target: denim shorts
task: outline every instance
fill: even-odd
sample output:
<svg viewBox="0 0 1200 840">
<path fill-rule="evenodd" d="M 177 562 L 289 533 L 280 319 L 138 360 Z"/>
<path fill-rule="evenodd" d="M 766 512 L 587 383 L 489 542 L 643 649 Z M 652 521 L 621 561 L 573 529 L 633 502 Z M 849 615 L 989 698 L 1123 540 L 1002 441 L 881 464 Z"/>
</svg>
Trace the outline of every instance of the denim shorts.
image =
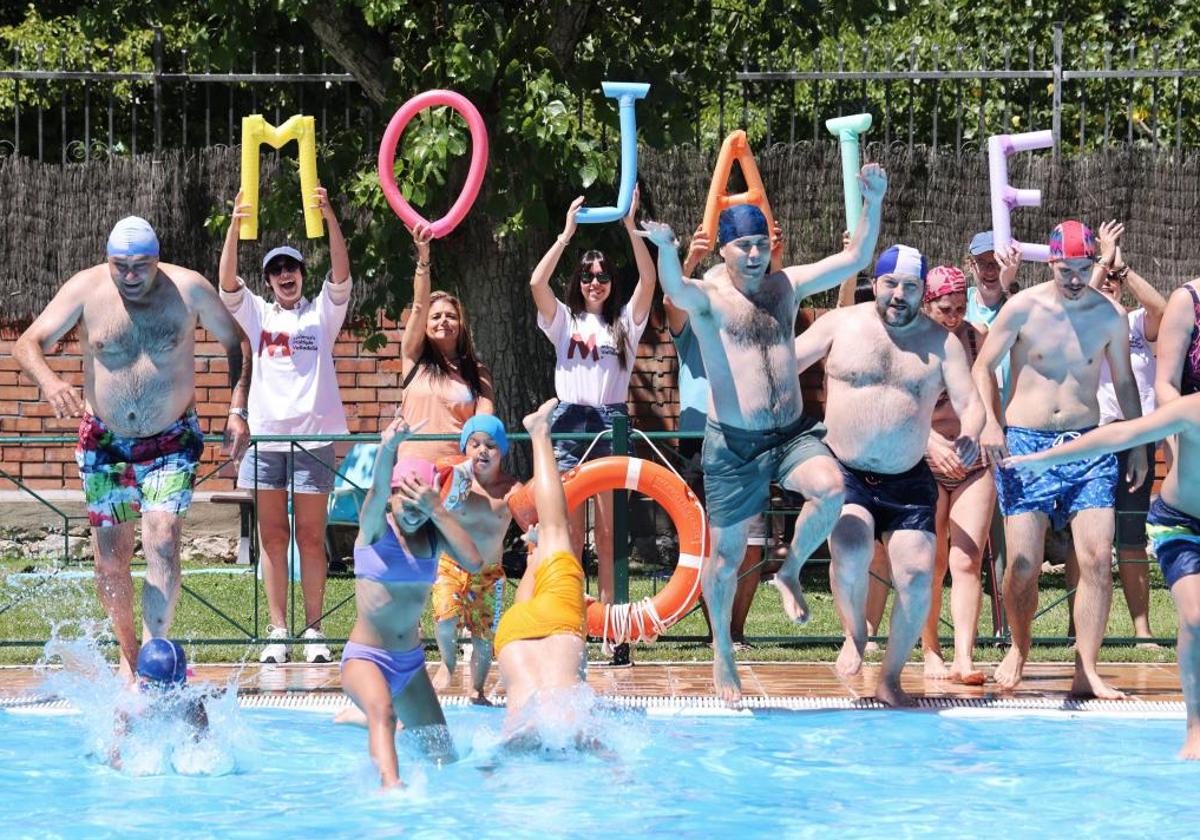
<svg viewBox="0 0 1200 840">
<path fill-rule="evenodd" d="M 239 467 L 237 484 L 238 488 L 254 490 L 257 482 L 257 489 L 292 490 L 297 493 L 326 494 L 332 492 L 334 485 L 336 460 L 334 445 L 330 444 L 308 447 L 297 446 L 286 452 L 260 451 L 253 447 L 248 450 Z"/>
<path fill-rule="evenodd" d="M 554 440 L 554 452 L 560 473 L 577 467 L 591 443 L 594 436 L 603 431 L 612 429 L 614 417 L 619 414 L 628 417 L 625 403 L 620 403 L 597 406 L 560 402 L 553 412 L 551 418 L 551 433 L 590 435 L 586 440 Z M 611 435 L 597 440 L 589 455 L 589 459 L 612 455 Z"/>
</svg>

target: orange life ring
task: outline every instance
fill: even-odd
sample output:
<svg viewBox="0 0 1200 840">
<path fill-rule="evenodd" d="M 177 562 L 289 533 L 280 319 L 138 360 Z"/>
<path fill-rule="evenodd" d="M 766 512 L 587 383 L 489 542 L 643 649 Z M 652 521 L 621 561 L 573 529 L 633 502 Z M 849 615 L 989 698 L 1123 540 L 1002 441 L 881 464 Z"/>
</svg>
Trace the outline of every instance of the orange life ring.
<svg viewBox="0 0 1200 840">
<path fill-rule="evenodd" d="M 695 606 L 701 594 L 700 575 L 710 542 L 707 518 L 702 503 L 679 477 L 659 464 L 641 459 L 622 456 L 608 456 L 585 462 L 562 476 L 568 509 L 572 509 L 590 497 L 602 492 L 619 489 L 634 490 L 652 498 L 666 510 L 678 532 L 680 556 L 674 573 L 665 586 L 649 601 L 655 620 L 637 610 L 632 610 L 627 633 L 618 633 L 607 620 L 605 605 L 595 601 L 590 602 L 587 609 L 588 631 L 590 635 L 615 641 L 648 641 L 658 634 L 656 630 L 672 626 Z"/>
</svg>

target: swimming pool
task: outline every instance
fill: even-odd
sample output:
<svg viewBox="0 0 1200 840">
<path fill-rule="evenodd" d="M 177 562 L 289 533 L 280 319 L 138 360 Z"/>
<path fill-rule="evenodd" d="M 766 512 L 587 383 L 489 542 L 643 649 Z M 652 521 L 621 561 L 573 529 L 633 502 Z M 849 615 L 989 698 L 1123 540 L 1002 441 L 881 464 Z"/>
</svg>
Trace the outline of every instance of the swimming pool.
<svg viewBox="0 0 1200 840">
<path fill-rule="evenodd" d="M 193 756 L 191 770 L 224 775 L 182 775 L 162 766 L 141 777 L 113 770 L 87 754 L 87 728 L 82 717 L 0 711 L 0 807 L 7 837 L 121 837 L 141 834 L 203 836 L 607 837 L 884 836 L 1023 837 L 1027 836 L 1186 837 L 1200 832 L 1194 816 L 1200 766 L 1175 760 L 1182 733 L 1181 720 L 1066 715 L 1002 715 L 954 709 L 944 713 L 853 711 L 765 712 L 704 716 L 612 711 L 601 725 L 614 754 L 607 759 L 575 752 L 503 757 L 495 751 L 502 710 L 465 707 L 446 710 L 462 760 L 436 769 L 401 751 L 401 773 L 409 788 L 400 793 L 376 794 L 376 775 L 366 756 L 365 730 L 331 724 L 331 713 L 240 708 L 229 702 L 215 714 L 224 762 Z"/>
</svg>

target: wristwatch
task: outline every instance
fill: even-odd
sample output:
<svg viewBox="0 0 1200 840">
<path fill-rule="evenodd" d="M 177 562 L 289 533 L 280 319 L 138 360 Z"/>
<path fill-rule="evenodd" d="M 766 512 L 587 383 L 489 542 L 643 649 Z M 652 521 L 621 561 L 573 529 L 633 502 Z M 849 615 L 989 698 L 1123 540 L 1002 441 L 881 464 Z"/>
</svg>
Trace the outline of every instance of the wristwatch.
<svg viewBox="0 0 1200 840">
<path fill-rule="evenodd" d="M 232 416 L 237 416 L 247 422 L 249 419 L 248 411 L 244 408 L 236 407 L 231 407 L 228 413 Z"/>
</svg>

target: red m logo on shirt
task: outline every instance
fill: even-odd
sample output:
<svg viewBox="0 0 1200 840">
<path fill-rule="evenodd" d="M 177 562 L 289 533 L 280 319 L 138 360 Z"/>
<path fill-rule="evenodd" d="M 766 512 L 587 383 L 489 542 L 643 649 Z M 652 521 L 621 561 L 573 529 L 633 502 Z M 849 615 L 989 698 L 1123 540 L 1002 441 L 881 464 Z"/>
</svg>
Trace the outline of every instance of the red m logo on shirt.
<svg viewBox="0 0 1200 840">
<path fill-rule="evenodd" d="M 598 361 L 599 355 L 596 346 L 595 336 L 589 336 L 585 342 L 578 333 L 572 335 L 568 347 L 567 354 L 567 358 L 570 359 L 574 357 L 577 347 L 581 358 L 585 360 L 590 353 L 592 361 Z"/>
<path fill-rule="evenodd" d="M 259 356 L 265 352 L 270 357 L 291 356 L 290 335 L 286 333 L 269 333 L 263 329 L 260 335 Z"/>
</svg>

